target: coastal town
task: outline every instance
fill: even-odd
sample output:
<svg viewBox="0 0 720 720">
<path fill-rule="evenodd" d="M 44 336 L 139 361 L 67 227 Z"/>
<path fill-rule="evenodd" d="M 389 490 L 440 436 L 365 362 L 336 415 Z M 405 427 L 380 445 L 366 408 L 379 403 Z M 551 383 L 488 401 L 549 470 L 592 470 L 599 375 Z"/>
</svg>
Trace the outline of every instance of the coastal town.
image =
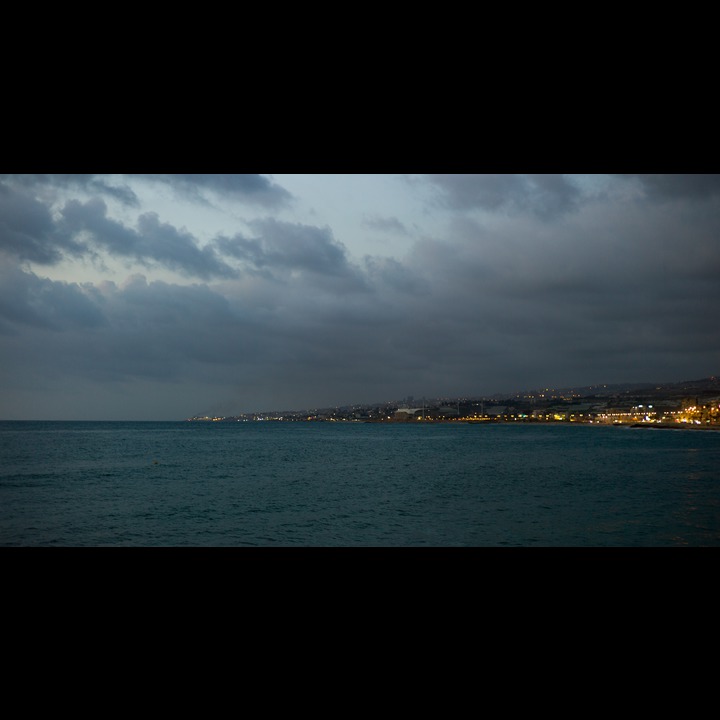
<svg viewBox="0 0 720 720">
<path fill-rule="evenodd" d="M 563 389 L 545 388 L 537 390 L 487 396 L 421 399 L 409 396 L 399 400 L 373 404 L 362 404 L 301 410 L 257 412 L 229 416 L 199 415 L 187 418 L 188 421 L 207 422 L 360 422 L 383 423 L 567 423 L 606 425 L 640 425 L 652 427 L 720 429 L 720 379 L 712 376 L 699 380 L 662 384 L 598 385 Z"/>
</svg>

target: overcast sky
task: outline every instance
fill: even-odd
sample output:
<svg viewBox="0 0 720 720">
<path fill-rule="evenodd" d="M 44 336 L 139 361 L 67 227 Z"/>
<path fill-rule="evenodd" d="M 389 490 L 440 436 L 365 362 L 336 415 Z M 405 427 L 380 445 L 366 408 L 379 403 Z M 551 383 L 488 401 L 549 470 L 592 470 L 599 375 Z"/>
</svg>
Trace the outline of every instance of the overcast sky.
<svg viewBox="0 0 720 720">
<path fill-rule="evenodd" d="M 479 396 L 526 389 L 621 382 L 666 382 L 707 377 L 720 371 L 720 175 L 178 175 L 0 175 L 0 419 L 180 420 L 198 414 L 229 415 L 253 411 L 303 409 L 414 398 Z"/>
</svg>

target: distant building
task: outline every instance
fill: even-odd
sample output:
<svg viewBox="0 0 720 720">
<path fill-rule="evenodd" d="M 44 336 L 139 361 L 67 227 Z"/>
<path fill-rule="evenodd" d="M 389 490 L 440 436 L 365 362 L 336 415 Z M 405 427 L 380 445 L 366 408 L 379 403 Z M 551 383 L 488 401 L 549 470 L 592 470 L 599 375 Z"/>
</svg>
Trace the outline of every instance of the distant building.
<svg viewBox="0 0 720 720">
<path fill-rule="evenodd" d="M 418 414 L 423 412 L 423 408 L 398 408 L 394 414 L 394 419 L 402 421 L 414 419 Z"/>
</svg>

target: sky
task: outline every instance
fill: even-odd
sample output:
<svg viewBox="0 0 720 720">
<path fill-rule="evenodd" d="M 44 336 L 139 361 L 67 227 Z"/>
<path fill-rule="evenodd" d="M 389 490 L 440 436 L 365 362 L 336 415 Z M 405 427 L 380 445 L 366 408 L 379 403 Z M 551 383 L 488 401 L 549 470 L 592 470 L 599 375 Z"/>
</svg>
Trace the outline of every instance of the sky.
<svg viewBox="0 0 720 720">
<path fill-rule="evenodd" d="M 389 402 L 408 398 L 461 398 L 546 388 L 629 382 L 674 382 L 717 375 L 720 366 L 720 175 L 404 174 L 69 174 L 0 175 L 0 420 L 179 420 L 198 415 L 223 415 Z"/>
</svg>

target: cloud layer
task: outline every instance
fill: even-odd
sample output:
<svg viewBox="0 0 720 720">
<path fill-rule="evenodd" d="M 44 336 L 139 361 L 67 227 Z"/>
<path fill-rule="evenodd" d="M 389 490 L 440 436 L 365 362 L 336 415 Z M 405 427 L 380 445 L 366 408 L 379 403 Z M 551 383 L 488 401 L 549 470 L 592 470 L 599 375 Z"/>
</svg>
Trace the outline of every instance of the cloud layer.
<svg viewBox="0 0 720 720">
<path fill-rule="evenodd" d="M 357 222 L 364 232 L 390 237 L 387 255 L 350 248 L 331 226 L 298 221 L 292 206 L 306 200 L 265 176 L 43 176 L 0 177 L 0 418 L 179 419 L 197 413 L 303 408 L 389 400 L 401 397 L 479 395 L 534 387 L 602 382 L 682 380 L 716 373 L 720 363 L 720 335 L 714 329 L 720 310 L 720 213 L 718 176 L 414 176 L 397 180 L 403 191 L 423 198 L 432 226 L 423 219 L 375 214 Z M 165 187 L 179 202 L 238 206 L 242 221 L 208 239 L 152 208 L 142 187 Z M 393 235 L 413 242 L 401 256 L 390 251 Z"/>
</svg>

